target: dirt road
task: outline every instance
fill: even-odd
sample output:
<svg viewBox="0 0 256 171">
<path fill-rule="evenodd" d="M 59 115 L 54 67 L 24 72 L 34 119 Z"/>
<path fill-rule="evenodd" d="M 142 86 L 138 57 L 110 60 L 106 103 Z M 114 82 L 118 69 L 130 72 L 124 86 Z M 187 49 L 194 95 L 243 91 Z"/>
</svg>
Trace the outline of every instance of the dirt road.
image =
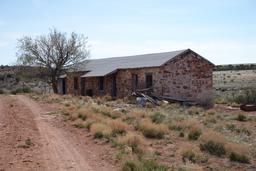
<svg viewBox="0 0 256 171">
<path fill-rule="evenodd" d="M 96 147 L 92 143 L 86 142 L 86 135 L 69 127 L 62 123 L 56 121 L 55 116 L 47 115 L 47 112 L 54 110 L 48 107 L 44 107 L 25 96 L 19 95 L 17 96 L 0 96 L 0 170 L 70 170 L 82 171 L 105 170 L 117 170 L 114 165 L 109 163 L 102 158 L 105 149 L 102 147 Z"/>
</svg>

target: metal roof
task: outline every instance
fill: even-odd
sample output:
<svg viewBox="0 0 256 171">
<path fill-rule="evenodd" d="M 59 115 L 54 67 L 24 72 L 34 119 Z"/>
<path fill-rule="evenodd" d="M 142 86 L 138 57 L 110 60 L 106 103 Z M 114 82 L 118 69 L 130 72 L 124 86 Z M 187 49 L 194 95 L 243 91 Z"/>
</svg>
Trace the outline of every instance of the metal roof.
<svg viewBox="0 0 256 171">
<path fill-rule="evenodd" d="M 83 77 L 95 77 L 104 76 L 114 72 L 119 69 L 143 68 L 146 67 L 157 67 L 162 65 L 171 59 L 182 53 L 190 49 L 184 49 L 186 50 L 181 50 L 169 52 L 160 53 L 148 54 L 138 55 L 132 56 L 118 57 L 106 58 L 90 60 L 87 60 L 79 65 L 77 69 L 79 71 L 88 71 L 87 73 L 82 76 Z"/>
</svg>

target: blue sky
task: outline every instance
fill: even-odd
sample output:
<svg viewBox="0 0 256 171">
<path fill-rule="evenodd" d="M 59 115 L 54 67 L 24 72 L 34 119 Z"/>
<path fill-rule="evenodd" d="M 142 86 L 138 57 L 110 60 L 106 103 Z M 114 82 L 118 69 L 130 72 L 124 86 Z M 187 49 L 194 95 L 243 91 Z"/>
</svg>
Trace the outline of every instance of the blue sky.
<svg viewBox="0 0 256 171">
<path fill-rule="evenodd" d="M 190 48 L 216 64 L 239 63 L 256 63 L 256 56 L 254 51 L 256 50 L 256 0 L 145 0 L 57 0 L 0 0 L 0 64 L 14 64 L 16 57 L 15 55 L 16 51 L 17 39 L 27 35 L 35 36 L 48 33 L 49 29 L 54 27 L 61 31 L 69 33 L 73 31 L 83 34 L 89 38 L 89 43 L 91 51 L 91 58 L 97 58 L 138 54 L 169 51 Z"/>
</svg>

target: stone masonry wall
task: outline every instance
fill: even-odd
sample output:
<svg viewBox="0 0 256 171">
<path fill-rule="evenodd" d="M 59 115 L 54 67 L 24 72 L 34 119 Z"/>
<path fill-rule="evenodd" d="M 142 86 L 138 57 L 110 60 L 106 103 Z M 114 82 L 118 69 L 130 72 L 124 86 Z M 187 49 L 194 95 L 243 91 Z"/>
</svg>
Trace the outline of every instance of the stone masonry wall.
<svg viewBox="0 0 256 171">
<path fill-rule="evenodd" d="M 187 53 L 173 59 L 172 59 L 161 67 L 144 68 L 132 69 L 123 69 L 117 71 L 116 75 L 113 74 L 108 76 L 104 77 L 104 90 L 99 90 L 99 77 L 93 77 L 85 78 L 85 90 L 92 90 L 93 96 L 99 96 L 107 94 L 111 95 L 113 88 L 112 89 L 114 75 L 116 78 L 116 82 L 117 98 L 121 98 L 129 95 L 132 91 L 132 74 L 138 74 L 138 85 L 137 89 L 142 89 L 146 88 L 146 73 L 152 73 L 153 79 L 153 92 L 152 94 L 160 96 L 167 96 L 175 98 L 191 100 L 195 100 L 199 94 L 205 91 L 212 89 L 212 73 L 213 65 L 192 51 Z M 72 73 L 68 74 L 67 81 L 67 94 L 81 94 L 81 80 L 80 76 L 85 73 Z M 74 93 L 74 76 L 78 77 L 78 83 L 79 91 Z"/>
<path fill-rule="evenodd" d="M 208 62 L 204 59 L 200 57 L 195 53 L 191 52 L 185 54 L 167 62 L 164 66 L 151 68 L 132 69 L 126 70 L 120 70 L 117 75 L 117 87 L 118 97 L 124 97 L 132 92 L 132 74 L 138 74 L 138 89 L 142 89 L 146 88 L 145 82 L 145 77 L 146 73 L 152 73 L 153 77 L 153 94 L 160 96 L 167 96 L 180 99 L 195 100 L 200 93 L 207 91 L 212 89 L 212 73 L 213 65 Z"/>
<path fill-rule="evenodd" d="M 212 78 L 212 71 L 214 66 L 196 54 L 196 53 L 190 52 L 168 62 L 164 65 L 162 70 L 163 82 L 162 84 L 163 88 L 163 95 L 178 98 L 184 99 L 195 100 L 199 94 L 205 91 L 211 90 L 213 85 Z"/>
</svg>

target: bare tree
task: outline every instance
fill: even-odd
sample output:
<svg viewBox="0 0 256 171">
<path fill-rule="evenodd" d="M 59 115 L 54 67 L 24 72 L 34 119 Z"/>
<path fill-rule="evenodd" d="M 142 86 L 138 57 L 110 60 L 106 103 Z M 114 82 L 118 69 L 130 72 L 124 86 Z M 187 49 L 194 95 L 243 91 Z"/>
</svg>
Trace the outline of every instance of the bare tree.
<svg viewBox="0 0 256 171">
<path fill-rule="evenodd" d="M 89 50 L 87 44 L 87 38 L 74 32 L 73 31 L 69 37 L 64 33 L 60 32 L 55 29 L 49 31 L 49 35 L 42 35 L 38 37 L 34 38 L 26 36 L 18 40 L 18 50 L 17 54 L 18 58 L 18 62 L 24 65 L 37 66 L 46 68 L 48 73 L 50 84 L 51 82 L 54 93 L 58 93 L 58 87 L 57 85 L 59 76 L 64 72 L 62 71 L 68 69 L 86 59 L 89 55 Z"/>
</svg>

